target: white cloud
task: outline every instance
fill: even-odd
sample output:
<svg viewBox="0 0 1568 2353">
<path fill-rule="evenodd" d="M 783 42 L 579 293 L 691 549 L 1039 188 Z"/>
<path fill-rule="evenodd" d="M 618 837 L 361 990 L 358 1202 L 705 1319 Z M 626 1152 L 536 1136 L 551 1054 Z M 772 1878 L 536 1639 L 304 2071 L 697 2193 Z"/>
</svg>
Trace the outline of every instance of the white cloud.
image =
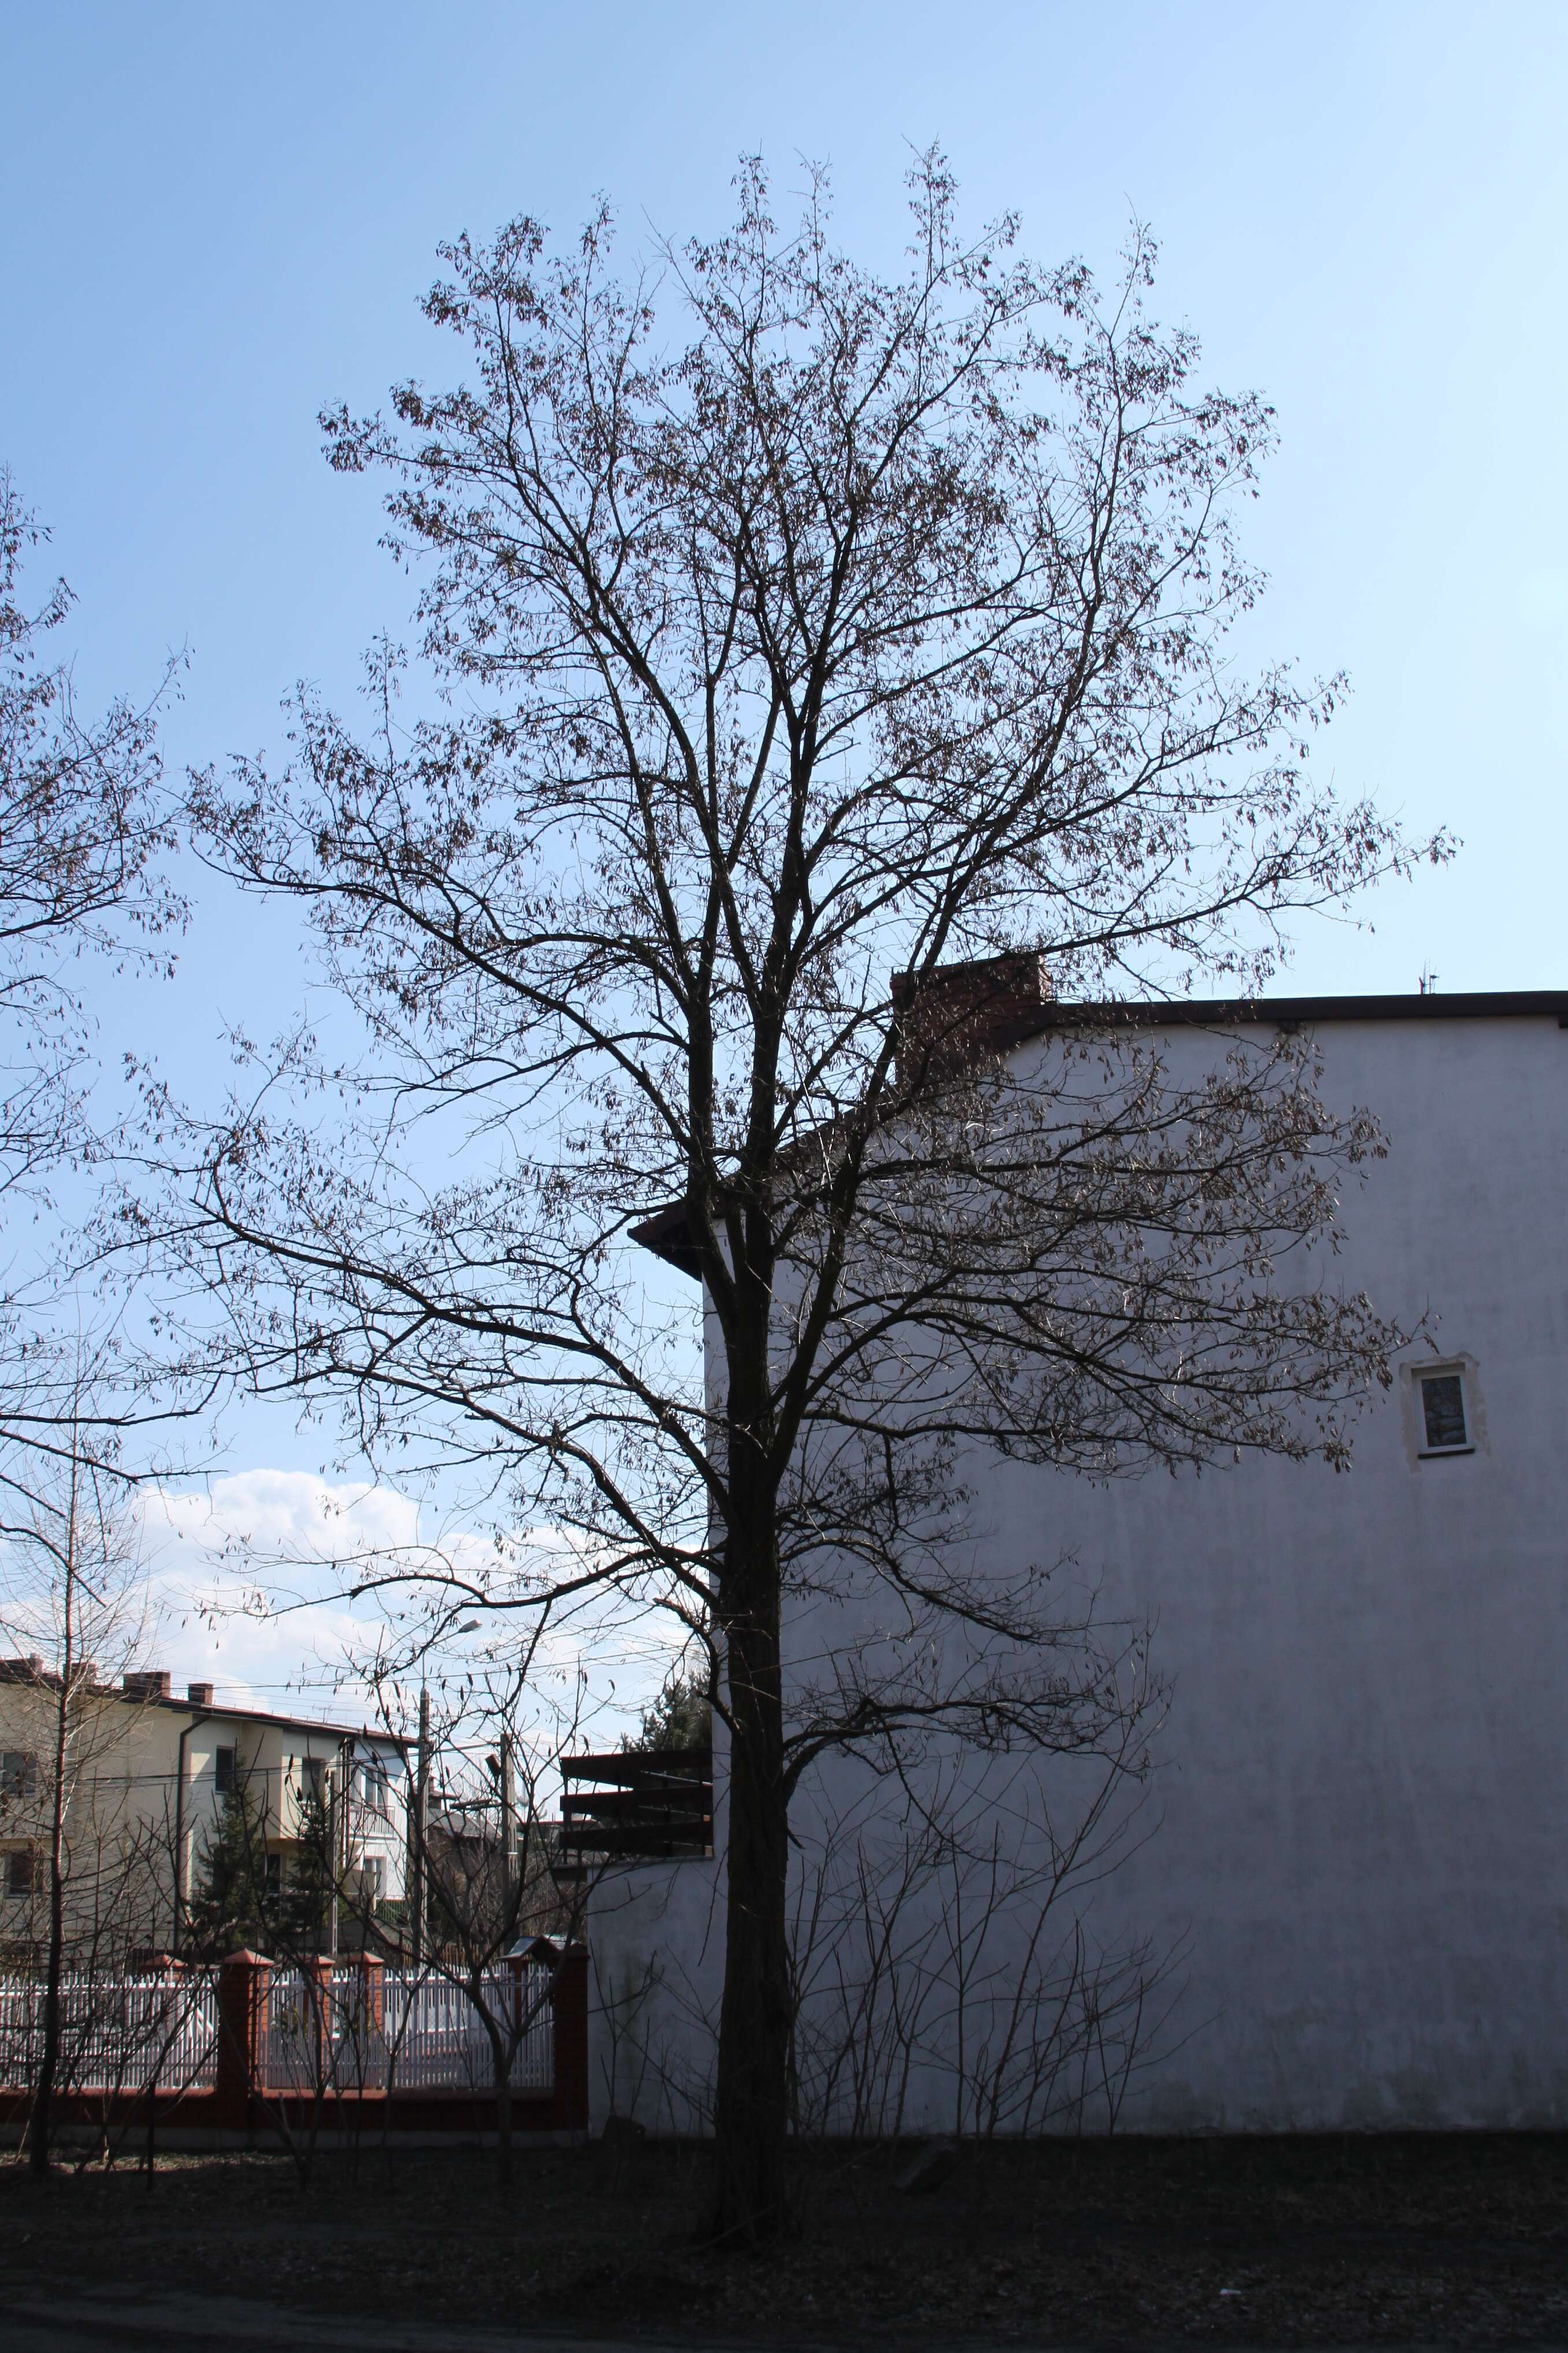
<svg viewBox="0 0 1568 2353">
<path fill-rule="evenodd" d="M 177 1687 L 193 1680 L 213 1681 L 230 1701 L 336 1715 L 363 1715 L 367 1697 L 361 1686 L 342 1689 L 345 1664 L 364 1648 L 373 1628 L 369 1615 L 327 1595 L 328 1577 L 310 1576 L 310 1562 L 326 1563 L 350 1547 L 407 1543 L 417 1532 L 417 1508 L 407 1496 L 356 1482 L 335 1485 L 307 1473 L 261 1468 L 218 1478 L 197 1491 L 148 1490 L 142 1498 L 141 1521 L 157 1627 L 154 1663 L 170 1669 Z"/>
<path fill-rule="evenodd" d="M 150 1489 L 142 1497 L 141 1520 L 157 1630 L 148 1663 L 170 1668 L 177 1688 L 195 1679 L 214 1682 L 221 1699 L 359 1720 L 371 1709 L 371 1694 L 348 1669 L 372 1649 L 391 1611 L 410 1607 L 408 1599 L 345 1600 L 332 1565 L 387 1553 L 416 1560 L 426 1546 L 479 1575 L 496 1559 L 490 1539 L 469 1528 L 426 1530 L 417 1501 L 390 1486 L 262 1467 L 214 1478 L 200 1490 Z M 548 1640 L 536 1662 L 541 1673 L 563 1693 L 585 1666 L 598 1704 L 606 1710 L 593 1736 L 609 1738 L 657 1690 L 668 1663 L 672 1630 L 657 1620 L 632 1625 L 602 1609 Z M 521 1626 L 482 1617 L 479 1630 L 443 1646 L 442 1663 L 453 1674 L 521 1639 Z"/>
<path fill-rule="evenodd" d="M 188 1543 L 215 1560 L 226 1555 L 266 1559 L 317 1557 L 325 1561 L 348 1550 L 416 1542 L 419 1534 L 419 1509 L 414 1500 L 391 1488 L 356 1481 L 333 1484 L 312 1473 L 258 1468 L 214 1479 L 205 1489 L 183 1493 L 153 1488 L 146 1496 L 143 1519 L 150 1539 L 163 1532 L 177 1544 Z"/>
</svg>

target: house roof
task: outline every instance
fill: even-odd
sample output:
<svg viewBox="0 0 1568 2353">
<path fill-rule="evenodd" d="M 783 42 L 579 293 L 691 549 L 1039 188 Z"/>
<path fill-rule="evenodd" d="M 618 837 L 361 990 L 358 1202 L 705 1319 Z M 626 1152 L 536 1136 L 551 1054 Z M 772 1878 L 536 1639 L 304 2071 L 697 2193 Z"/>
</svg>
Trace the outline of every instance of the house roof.
<svg viewBox="0 0 1568 2353">
<path fill-rule="evenodd" d="M 1464 1021 L 1548 1018 L 1568 1029 L 1568 990 L 1527 991 L 1190 1000 L 1061 1000 L 1051 997 L 985 1024 L 984 1050 L 1002 1054 L 1050 1031 L 1189 1027 L 1223 1030 L 1246 1024 L 1297 1029 L 1329 1022 Z M 663 1208 L 631 1230 L 631 1238 L 683 1272 L 698 1278 L 700 1265 L 687 1235 L 685 1205 L 677 1201 Z"/>
<path fill-rule="evenodd" d="M 280 1728 L 318 1734 L 336 1740 L 353 1739 L 400 1747 L 398 1736 L 385 1730 L 218 1702 L 204 1706 L 172 1694 L 153 1696 L 151 1704 L 203 1718 L 242 1721 L 276 1725 Z"/>
<path fill-rule="evenodd" d="M 338 1723 L 285 1712 L 216 1702 L 200 1704 L 187 1696 L 140 1691 L 131 1692 L 113 1684 L 101 1687 L 102 1695 L 117 1698 L 139 1708 L 154 1707 L 201 1719 L 245 1722 L 315 1734 L 338 1741 L 355 1739 L 399 1748 L 398 1736 L 384 1730 Z M 58 1690 L 58 1673 L 28 1658 L 0 1659 L 0 1683 L 24 1683 Z"/>
</svg>

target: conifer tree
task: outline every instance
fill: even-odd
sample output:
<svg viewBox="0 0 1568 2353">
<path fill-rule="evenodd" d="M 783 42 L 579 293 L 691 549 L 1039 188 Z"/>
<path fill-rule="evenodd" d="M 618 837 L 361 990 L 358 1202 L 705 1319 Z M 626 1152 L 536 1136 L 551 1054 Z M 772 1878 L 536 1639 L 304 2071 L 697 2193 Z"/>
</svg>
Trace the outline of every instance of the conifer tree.
<svg viewBox="0 0 1568 2353">
<path fill-rule="evenodd" d="M 220 1811 L 206 1835 L 200 1856 L 198 1889 L 192 1905 L 191 1926 L 193 1944 L 201 1950 L 216 1955 L 247 1948 L 267 1951 L 276 1908 L 268 1896 L 265 1828 L 260 1803 L 240 1783 L 225 1794 Z"/>
<path fill-rule="evenodd" d="M 289 1953 L 319 1953 L 328 1950 L 331 1940 L 331 1905 L 335 1890 L 330 1810 L 321 1789 L 307 1788 L 300 1799 L 296 1846 L 290 1860 L 289 1881 L 273 1904 L 276 1942 Z"/>
<path fill-rule="evenodd" d="M 701 1750 L 711 1743 L 711 1706 L 710 1683 L 706 1675 L 692 1675 L 677 1667 L 667 1679 L 655 1701 L 642 1712 L 638 1735 L 625 1736 L 622 1746 L 627 1751 Z"/>
</svg>

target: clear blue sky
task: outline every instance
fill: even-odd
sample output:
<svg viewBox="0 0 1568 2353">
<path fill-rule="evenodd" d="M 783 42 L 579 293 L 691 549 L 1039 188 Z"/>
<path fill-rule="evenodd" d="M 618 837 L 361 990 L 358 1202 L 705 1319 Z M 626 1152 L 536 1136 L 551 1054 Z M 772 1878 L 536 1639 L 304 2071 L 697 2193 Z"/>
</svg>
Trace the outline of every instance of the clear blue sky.
<svg viewBox="0 0 1568 2353">
<path fill-rule="evenodd" d="M 405 619 L 409 589 L 377 551 L 374 489 L 327 472 L 314 417 L 323 400 L 374 406 L 395 375 L 452 365 L 416 311 L 439 239 L 530 210 L 569 231 L 601 189 L 621 206 L 630 237 L 718 227 L 738 152 L 762 148 L 787 187 L 802 153 L 831 163 L 844 235 L 874 260 L 896 256 L 909 145 L 946 144 L 976 217 L 1016 206 L 1033 251 L 1110 263 L 1135 209 L 1164 241 L 1161 309 L 1200 331 L 1216 379 L 1267 387 L 1285 434 L 1249 538 L 1275 578 L 1264 638 L 1313 669 L 1349 668 L 1355 691 L 1322 751 L 1347 792 L 1370 789 L 1416 829 L 1447 821 L 1467 842 L 1453 870 L 1379 896 L 1373 934 L 1315 924 L 1302 934 L 1294 986 L 1410 990 L 1427 965 L 1446 990 L 1568 984 L 1563 923 L 1568 564 L 1563 220 L 1568 189 L 1568 5 L 1410 0 L 994 5 L 847 0 L 768 11 L 695 0 L 611 5 L 175 5 L 170 0 L 0 0 L 0 216 L 5 287 L 0 450 L 55 532 L 54 557 L 79 592 L 80 678 L 91 692 L 149 681 L 169 646 L 189 646 L 188 693 L 165 730 L 171 757 L 199 761 L 279 743 L 278 697 L 300 676 L 346 696 L 369 635 Z M 132 1030 L 190 1083 L 221 1083 L 220 1015 L 268 1030 L 304 985 L 290 935 L 206 892 L 172 989 L 104 996 L 109 1040 Z"/>
<path fill-rule="evenodd" d="M 1416 827 L 1449 821 L 1468 845 L 1452 874 L 1381 896 L 1373 936 L 1310 928 L 1295 967 L 1300 987 L 1410 988 L 1426 964 L 1447 989 L 1568 983 L 1562 932 L 1568 563 L 1563 227 L 1568 185 L 1568 6 L 1383 2 L 969 6 L 856 0 L 773 11 L 689 5 L 210 5 L 5 2 L 0 8 L 0 195 L 5 294 L 0 448 L 56 532 L 55 556 L 80 594 L 81 674 L 96 687 L 148 679 L 168 645 L 190 647 L 188 696 L 166 732 L 172 754 L 197 760 L 278 741 L 278 695 L 300 675 L 346 693 L 359 648 L 380 622 L 402 623 L 408 594 L 376 550 L 374 491 L 326 472 L 313 420 L 324 398 L 372 406 L 396 374 L 451 364 L 416 313 L 438 238 L 529 209 L 570 228 L 597 190 L 674 233 L 721 222 L 736 152 L 760 146 L 785 178 L 801 153 L 832 163 L 845 234 L 874 259 L 896 252 L 907 142 L 944 142 L 977 215 L 1016 205 L 1034 250 L 1109 261 L 1134 207 L 1164 240 L 1162 309 L 1198 328 L 1217 379 L 1263 385 L 1279 404 L 1285 440 L 1250 537 L 1275 578 L 1267 638 L 1314 667 L 1348 666 L 1355 691 L 1324 753 L 1350 791 L 1370 787 Z M 215 1008 L 250 1018 L 291 979 L 262 948 L 265 930 L 209 902 L 188 945 L 184 985 L 157 1016 L 200 1061 Z"/>
</svg>

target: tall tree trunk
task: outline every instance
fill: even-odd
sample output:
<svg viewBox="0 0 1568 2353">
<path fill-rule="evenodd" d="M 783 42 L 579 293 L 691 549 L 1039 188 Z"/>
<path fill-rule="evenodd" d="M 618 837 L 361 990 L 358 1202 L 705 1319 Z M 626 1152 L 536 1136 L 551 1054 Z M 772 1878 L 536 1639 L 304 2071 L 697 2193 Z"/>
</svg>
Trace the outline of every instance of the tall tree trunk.
<svg viewBox="0 0 1568 2353">
<path fill-rule="evenodd" d="M 28 2134 L 28 2163 L 34 2175 L 45 2175 L 50 2166 L 53 2098 L 60 2042 L 60 1993 L 64 1950 L 64 1826 L 69 1704 L 73 1674 L 70 1612 L 73 1599 L 68 1569 L 65 1641 L 55 1727 L 48 1882 L 49 1918 L 44 1995 L 42 2047 Z"/>
<path fill-rule="evenodd" d="M 790 2222 L 784 2168 L 788 2121 L 787 2075 L 792 2012 L 786 1926 L 787 1810 L 783 1765 L 783 1726 L 777 1553 L 772 1540 L 757 1545 L 741 1577 L 724 1579 L 743 1607 L 724 1611 L 731 1736 L 728 1794 L 726 1959 L 720 2035 L 716 2114 L 717 2195 L 713 2235 L 726 2243 L 755 2244 L 783 2235 Z"/>
<path fill-rule="evenodd" d="M 509 2069 L 504 2054 L 497 2080 L 496 2097 L 497 2143 L 496 2177 L 498 2189 L 504 2191 L 511 2187 L 513 2176 L 512 2107 Z"/>
<path fill-rule="evenodd" d="M 499 2190 L 510 2189 L 513 2178 L 512 2109 L 510 2077 L 511 2060 L 516 2045 L 516 2023 L 514 2016 L 504 2033 L 480 1990 L 481 1972 L 476 1969 L 470 1978 L 470 1999 L 479 2014 L 490 2042 L 496 2123 L 496 2182 Z"/>
</svg>

